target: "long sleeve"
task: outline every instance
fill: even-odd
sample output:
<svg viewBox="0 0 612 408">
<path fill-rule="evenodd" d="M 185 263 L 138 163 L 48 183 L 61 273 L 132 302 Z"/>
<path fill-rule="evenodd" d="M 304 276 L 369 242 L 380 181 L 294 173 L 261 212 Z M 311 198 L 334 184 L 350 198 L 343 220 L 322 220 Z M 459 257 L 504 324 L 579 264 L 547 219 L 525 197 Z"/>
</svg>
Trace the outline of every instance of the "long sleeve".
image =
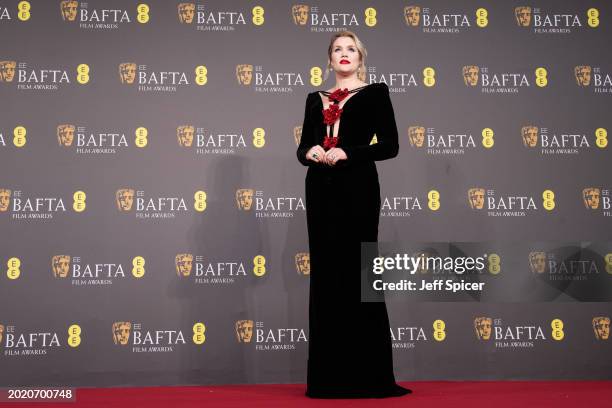
<svg viewBox="0 0 612 408">
<path fill-rule="evenodd" d="M 394 112 L 389 93 L 389 87 L 382 82 L 376 91 L 379 93 L 372 107 L 373 111 L 374 129 L 377 139 L 377 143 L 371 145 L 349 146 L 343 148 L 347 156 L 347 162 L 368 161 L 377 161 L 389 159 L 397 156 L 399 151 L 398 136 L 398 132 Z"/>
<path fill-rule="evenodd" d="M 310 93 L 307 97 L 301 136 L 299 145 L 296 153 L 299 161 L 305 166 L 312 166 L 318 164 L 313 161 L 306 159 L 306 154 L 311 147 L 315 145 L 314 138 L 314 127 L 312 114 L 310 113 L 311 99 L 313 97 L 318 97 L 318 95 L 314 93 Z"/>
</svg>

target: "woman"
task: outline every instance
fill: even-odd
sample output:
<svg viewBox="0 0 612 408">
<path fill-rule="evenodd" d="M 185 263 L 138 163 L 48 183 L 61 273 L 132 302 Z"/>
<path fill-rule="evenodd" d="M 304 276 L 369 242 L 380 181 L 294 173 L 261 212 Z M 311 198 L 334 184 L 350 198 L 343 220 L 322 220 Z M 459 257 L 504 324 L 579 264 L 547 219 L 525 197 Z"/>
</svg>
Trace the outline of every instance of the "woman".
<svg viewBox="0 0 612 408">
<path fill-rule="evenodd" d="M 307 98 L 301 139 L 297 152 L 298 160 L 308 168 L 306 179 L 306 210 L 311 263 L 309 317 L 309 351 L 306 395 L 315 398 L 379 398 L 404 395 L 412 392 L 395 384 L 389 322 L 385 302 L 361 303 L 360 278 L 361 242 L 376 242 L 378 238 L 378 225 L 381 199 L 377 171 L 374 161 L 394 158 L 398 153 L 398 134 L 387 84 L 375 83 L 368 85 L 358 78 L 365 73 L 366 50 L 355 34 L 347 30 L 333 35 L 328 51 L 328 70 L 335 70 L 336 86 L 330 90 L 310 93 Z M 376 142 L 371 141 L 376 134 Z"/>
</svg>

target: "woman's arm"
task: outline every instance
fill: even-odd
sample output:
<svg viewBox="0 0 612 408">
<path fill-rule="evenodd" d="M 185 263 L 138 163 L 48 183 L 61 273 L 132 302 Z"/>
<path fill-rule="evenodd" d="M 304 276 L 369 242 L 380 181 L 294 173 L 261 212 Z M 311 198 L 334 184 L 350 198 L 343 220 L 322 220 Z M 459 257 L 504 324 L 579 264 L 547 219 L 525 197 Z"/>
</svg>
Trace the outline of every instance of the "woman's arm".
<svg viewBox="0 0 612 408">
<path fill-rule="evenodd" d="M 314 127 L 312 114 L 309 113 L 310 109 L 311 99 L 313 97 L 320 97 L 315 93 L 309 93 L 307 97 L 301 136 L 299 145 L 296 152 L 298 160 L 305 166 L 312 166 L 316 164 L 315 162 L 306 158 L 306 153 L 315 145 L 314 138 Z"/>
<path fill-rule="evenodd" d="M 393 107 L 390 98 L 388 85 L 381 83 L 376 88 L 377 95 L 372 107 L 373 111 L 374 129 L 377 139 L 377 143 L 370 145 L 352 146 L 342 147 L 347 156 L 347 162 L 364 161 L 377 161 L 389 159 L 397 156 L 399 151 L 398 134 Z"/>
</svg>

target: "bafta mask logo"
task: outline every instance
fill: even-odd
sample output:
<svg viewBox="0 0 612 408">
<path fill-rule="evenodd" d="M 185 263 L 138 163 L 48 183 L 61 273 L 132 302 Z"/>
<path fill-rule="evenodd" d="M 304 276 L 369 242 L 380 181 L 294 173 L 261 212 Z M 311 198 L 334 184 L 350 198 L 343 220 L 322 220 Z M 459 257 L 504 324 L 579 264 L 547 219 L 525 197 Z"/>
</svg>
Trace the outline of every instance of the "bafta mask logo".
<svg viewBox="0 0 612 408">
<path fill-rule="evenodd" d="M 492 328 L 492 319 L 488 317 L 476 317 L 474 320 L 474 324 L 476 335 L 479 340 L 489 340 L 491 336 Z"/>
<path fill-rule="evenodd" d="M 0 324 L 0 343 L 2 342 L 4 330 L 4 325 Z"/>
<path fill-rule="evenodd" d="M 119 63 L 119 71 L 121 83 L 128 84 L 133 84 L 136 76 L 136 63 Z"/>
<path fill-rule="evenodd" d="M 192 146 L 195 130 L 194 126 L 188 125 L 182 125 L 177 127 L 177 137 L 179 146 L 188 147 Z"/>
<path fill-rule="evenodd" d="M 238 83 L 244 85 L 250 85 L 252 80 L 253 72 L 253 65 L 249 64 L 238 64 L 236 67 L 236 75 Z"/>
<path fill-rule="evenodd" d="M 294 24 L 299 25 L 306 25 L 308 21 L 308 17 L 309 7 L 308 5 L 293 5 L 292 8 L 292 16 Z"/>
<path fill-rule="evenodd" d="M 58 142 L 60 146 L 71 146 L 73 142 L 74 136 L 75 126 L 70 124 L 62 124 L 57 126 L 57 132 Z"/>
<path fill-rule="evenodd" d="M 608 340 L 610 332 L 610 317 L 593 317 L 592 323 L 596 339 L 601 340 Z"/>
<path fill-rule="evenodd" d="M 301 140 L 302 130 L 302 126 L 295 126 L 293 130 L 294 139 L 297 147 L 298 146 L 299 146 Z"/>
<path fill-rule="evenodd" d="M 533 147 L 537 146 L 538 134 L 538 127 L 534 126 L 523 126 L 521 129 L 522 138 L 525 147 Z"/>
<path fill-rule="evenodd" d="M 54 278 L 65 278 L 69 275 L 70 262 L 71 258 L 67 255 L 56 255 L 52 257 L 52 270 Z"/>
<path fill-rule="evenodd" d="M 582 190 L 583 200 L 586 209 L 598 209 L 600 201 L 600 188 L 589 187 L 591 188 L 586 188 Z"/>
<path fill-rule="evenodd" d="M 61 13 L 63 21 L 75 21 L 77 15 L 78 1 L 72 0 L 64 0 L 60 2 Z"/>
<path fill-rule="evenodd" d="M 472 66 L 464 66 L 462 69 L 463 76 L 465 85 L 468 86 L 475 86 L 478 84 L 479 72 L 479 68 L 480 67 L 471 65 Z"/>
<path fill-rule="evenodd" d="M 235 324 L 235 328 L 237 339 L 239 343 L 249 343 L 252 339 L 254 323 L 253 320 L 238 320 Z"/>
<path fill-rule="evenodd" d="M 120 189 L 116 191 L 116 201 L 119 211 L 130 211 L 132 207 L 134 198 L 134 193 L 135 193 L 134 189 L 124 188 L 125 189 Z"/>
<path fill-rule="evenodd" d="M 422 147 L 424 143 L 425 135 L 425 128 L 421 126 L 410 126 L 408 129 L 408 134 L 411 147 L 412 146 L 418 147 Z"/>
<path fill-rule="evenodd" d="M 530 25 L 531 19 L 531 14 L 532 12 L 531 7 L 525 6 L 518 6 L 520 7 L 515 7 L 514 11 L 516 20 L 518 26 L 524 27 L 528 27 Z"/>
<path fill-rule="evenodd" d="M 310 257 L 309 253 L 303 252 L 295 254 L 295 259 L 296 267 L 298 274 L 305 275 L 310 275 Z"/>
<path fill-rule="evenodd" d="M 484 205 L 485 188 L 470 188 L 468 191 L 468 196 L 470 207 L 473 209 L 483 209 Z"/>
<path fill-rule="evenodd" d="M 408 26 L 415 26 L 415 27 L 419 25 L 420 15 L 421 8 L 418 6 L 407 6 L 405 7 L 404 8 L 404 13 L 405 21 Z"/>
<path fill-rule="evenodd" d="M 131 322 L 114 322 L 112 325 L 113 338 L 114 344 L 127 345 L 129 341 L 130 332 L 131 328 Z"/>
<path fill-rule="evenodd" d="M 193 22 L 193 18 L 195 14 L 195 3 L 179 3 L 178 8 L 178 15 L 180 23 L 190 24 Z"/>
<path fill-rule="evenodd" d="M 578 85 L 581 86 L 588 86 L 590 85 L 592 69 L 590 66 L 586 66 L 582 65 L 580 66 L 575 66 L 574 71 L 576 80 Z"/>
<path fill-rule="evenodd" d="M 253 200 L 253 193 L 254 193 L 253 189 L 238 189 L 236 192 L 236 199 L 237 205 L 239 209 L 247 211 L 251 209 L 252 204 Z"/>
<path fill-rule="evenodd" d="M 0 212 L 4 212 L 8 211 L 10 203 L 11 194 L 11 190 L 9 189 L 4 189 L 0 188 Z"/>
<path fill-rule="evenodd" d="M 193 259 L 193 255 L 186 253 L 184 254 L 177 254 L 175 258 L 176 271 L 178 276 L 181 277 L 181 276 L 186 277 L 190 275 L 192 269 Z"/>
<path fill-rule="evenodd" d="M 541 251 L 533 251 L 528 254 L 529 264 L 530 268 L 532 272 L 540 274 L 545 272 L 546 266 L 546 256 L 545 252 Z"/>
<path fill-rule="evenodd" d="M 0 82 L 12 82 L 14 78 L 16 66 L 16 61 L 0 61 Z"/>
</svg>

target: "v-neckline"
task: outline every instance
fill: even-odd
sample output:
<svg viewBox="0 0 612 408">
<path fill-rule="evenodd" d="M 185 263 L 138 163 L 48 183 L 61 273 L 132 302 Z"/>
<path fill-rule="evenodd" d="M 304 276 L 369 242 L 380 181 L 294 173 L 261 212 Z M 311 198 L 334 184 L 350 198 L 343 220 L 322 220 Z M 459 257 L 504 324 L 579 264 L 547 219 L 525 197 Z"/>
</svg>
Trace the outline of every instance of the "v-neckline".
<svg viewBox="0 0 612 408">
<path fill-rule="evenodd" d="M 360 90 L 356 92 L 348 99 L 344 103 L 341 108 L 344 112 L 344 110 L 346 106 L 350 101 L 364 90 L 374 84 L 375 83 L 369 83 L 371 84 L 364 85 Z M 322 107 L 321 113 L 325 108 L 325 106 L 322 98 L 320 94 L 321 91 L 317 91 L 317 95 Z M 339 138 L 341 134 L 341 129 L 344 127 L 341 127 L 342 122 L 341 119 L 338 123 L 337 136 L 335 137 Z M 325 128 L 325 132 L 327 135 L 327 125 L 324 123 L 322 123 L 324 130 Z M 333 134 L 329 136 L 334 138 Z M 331 105 L 333 103 L 330 103 L 330 107 Z"/>
</svg>

